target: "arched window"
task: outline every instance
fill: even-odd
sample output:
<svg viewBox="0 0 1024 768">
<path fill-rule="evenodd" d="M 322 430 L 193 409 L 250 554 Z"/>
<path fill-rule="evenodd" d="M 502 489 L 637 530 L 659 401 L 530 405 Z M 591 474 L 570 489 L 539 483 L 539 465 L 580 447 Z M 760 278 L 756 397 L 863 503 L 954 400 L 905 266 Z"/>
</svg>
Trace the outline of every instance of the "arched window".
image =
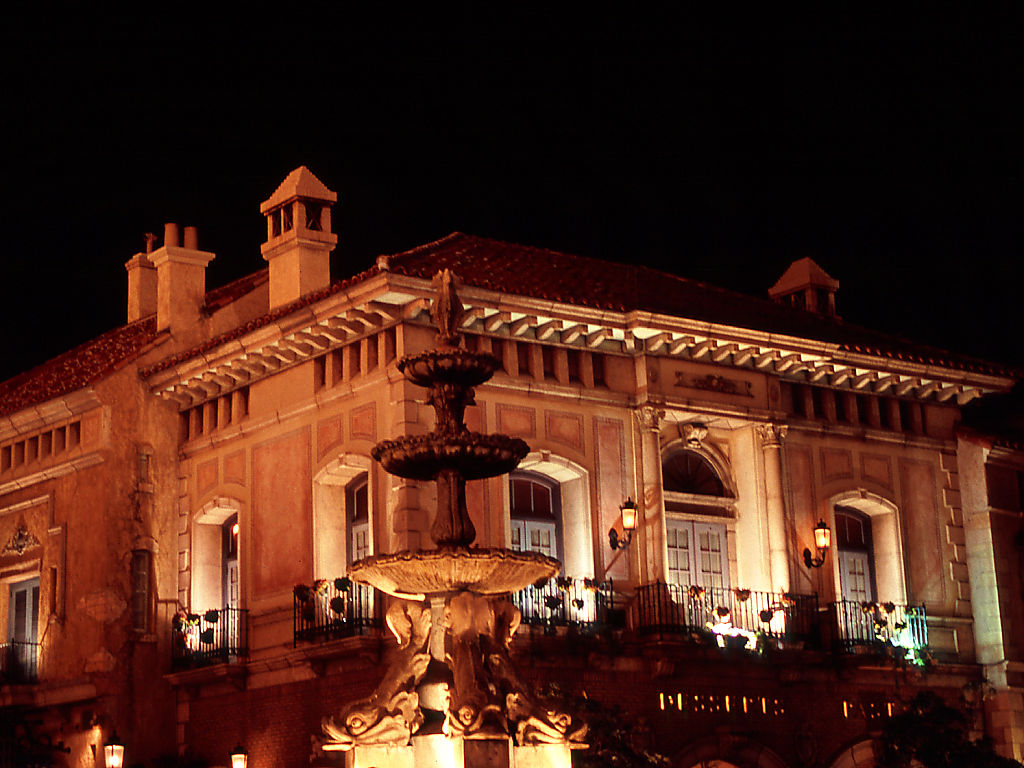
<svg viewBox="0 0 1024 768">
<path fill-rule="evenodd" d="M 345 516 L 347 523 L 347 530 L 349 563 L 362 559 L 370 554 L 369 539 L 369 512 L 368 473 L 362 472 L 346 486 Z"/>
<path fill-rule="evenodd" d="M 313 517 L 314 578 L 332 579 L 345 575 L 349 564 L 372 554 L 376 548 L 372 520 L 376 516 L 369 469 L 371 462 L 367 457 L 347 453 L 330 461 L 319 471 L 314 480 Z"/>
<path fill-rule="evenodd" d="M 192 539 L 192 576 L 190 608 L 197 612 L 228 607 L 240 608 L 241 592 L 239 561 L 239 503 L 233 499 L 222 497 L 212 500 L 201 509 L 193 520 Z"/>
<path fill-rule="evenodd" d="M 561 532 L 561 495 L 558 483 L 542 475 L 525 472 L 515 472 L 510 477 L 511 545 L 513 550 L 539 552 L 559 559 L 562 548 L 560 544 Z"/>
<path fill-rule="evenodd" d="M 872 525 L 869 516 L 851 508 L 838 506 L 834 509 L 836 537 L 836 547 L 839 565 L 841 593 L 844 600 L 859 602 L 872 602 L 876 597 L 875 582 L 874 556 L 872 540 Z"/>
<path fill-rule="evenodd" d="M 669 582 L 683 586 L 699 585 L 703 587 L 728 589 L 729 585 L 729 564 L 726 523 L 707 518 L 733 517 L 733 500 L 718 472 L 710 460 L 696 451 L 683 448 L 670 451 L 663 457 L 662 474 L 666 516 L 667 578 Z"/>
<path fill-rule="evenodd" d="M 691 450 L 677 450 L 667 455 L 662 464 L 663 488 L 666 493 L 666 509 L 670 511 L 687 511 L 685 506 L 686 500 L 678 495 L 693 495 L 711 497 L 728 497 L 723 483 L 716 470 L 707 458 Z"/>
</svg>

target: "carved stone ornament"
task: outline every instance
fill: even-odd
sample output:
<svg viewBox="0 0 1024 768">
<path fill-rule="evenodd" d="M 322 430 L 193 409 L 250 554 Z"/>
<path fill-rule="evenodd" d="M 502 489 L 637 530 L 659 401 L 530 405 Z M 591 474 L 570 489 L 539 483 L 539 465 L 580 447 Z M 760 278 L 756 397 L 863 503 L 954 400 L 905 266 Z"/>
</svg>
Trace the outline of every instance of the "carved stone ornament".
<svg viewBox="0 0 1024 768">
<path fill-rule="evenodd" d="M 680 388 L 703 390 L 728 395 L 754 398 L 753 383 L 742 379 L 734 379 L 719 375 L 711 374 L 704 376 L 688 376 L 684 371 L 676 371 L 675 376 L 675 386 Z"/>
<path fill-rule="evenodd" d="M 708 429 L 706 425 L 699 423 L 686 423 L 681 426 L 681 433 L 684 440 L 687 445 L 693 447 L 699 447 L 706 438 L 708 433 Z"/>
<path fill-rule="evenodd" d="M 40 541 L 33 536 L 29 531 L 27 527 L 23 524 L 18 527 L 12 537 L 0 552 L 0 556 L 4 556 L 12 554 L 22 555 L 28 550 L 40 546 Z"/>
<path fill-rule="evenodd" d="M 342 710 L 337 718 L 329 717 L 322 719 L 322 729 L 326 739 L 318 740 L 318 748 L 329 751 L 346 751 L 358 745 L 380 745 L 405 746 L 423 722 L 423 715 L 419 707 L 419 698 L 416 688 L 424 676 L 431 658 L 427 648 L 431 625 L 431 612 L 424 604 L 407 601 L 395 601 L 387 611 L 386 622 L 398 641 L 399 648 L 378 687 L 369 697 L 352 702 Z"/>
<path fill-rule="evenodd" d="M 665 411 L 654 406 L 646 405 L 638 408 L 634 411 L 635 417 L 641 429 L 649 431 L 659 431 L 661 422 L 665 416 Z"/>
<path fill-rule="evenodd" d="M 764 448 L 776 448 L 780 447 L 788 432 L 788 428 L 786 425 L 770 424 L 762 424 L 756 426 L 757 433 Z"/>
<path fill-rule="evenodd" d="M 573 730 L 570 715 L 545 706 L 533 698 L 517 675 L 509 654 L 510 645 L 521 619 L 519 610 L 508 600 L 488 598 L 464 592 L 450 599 L 445 614 L 449 640 L 448 663 L 453 672 L 452 696 L 447 715 L 447 731 L 468 738 L 507 737 L 510 724 L 514 729 L 517 744 L 525 746 L 544 744 L 582 744 L 587 731 L 585 723 Z"/>
</svg>

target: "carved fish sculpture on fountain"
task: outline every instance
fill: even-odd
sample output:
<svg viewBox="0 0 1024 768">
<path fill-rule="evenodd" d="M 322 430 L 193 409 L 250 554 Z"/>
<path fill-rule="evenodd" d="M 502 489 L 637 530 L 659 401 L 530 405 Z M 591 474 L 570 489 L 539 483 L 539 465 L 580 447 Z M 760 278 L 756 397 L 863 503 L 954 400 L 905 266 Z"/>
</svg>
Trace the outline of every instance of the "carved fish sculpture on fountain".
<svg viewBox="0 0 1024 768">
<path fill-rule="evenodd" d="M 436 412 L 436 426 L 430 433 L 385 440 L 377 444 L 371 454 L 390 473 L 410 479 L 437 482 L 437 510 L 429 532 L 437 549 L 374 555 L 352 564 L 347 575 L 354 581 L 370 584 L 396 598 L 387 614 L 400 646 L 379 686 L 370 697 L 352 703 L 335 718 L 325 718 L 320 749 L 345 750 L 362 744 L 404 746 L 430 716 L 441 719 L 442 733 L 465 738 L 515 738 L 520 745 L 581 742 L 586 726 L 573 730 L 569 716 L 543 707 L 524 688 L 510 659 L 510 644 L 520 621 L 519 610 L 503 596 L 552 577 L 561 569 L 559 561 L 539 553 L 472 547 L 476 532 L 466 507 L 465 482 L 510 473 L 530 450 L 524 441 L 503 435 L 470 432 L 463 421 L 466 407 L 474 403 L 474 387 L 489 380 L 501 363 L 493 356 L 464 349 L 460 330 L 465 311 L 456 291 L 458 279 L 446 269 L 434 277 L 435 296 L 430 311 L 437 332 L 435 349 L 402 358 L 397 366 L 408 380 L 429 390 L 427 402 Z"/>
</svg>

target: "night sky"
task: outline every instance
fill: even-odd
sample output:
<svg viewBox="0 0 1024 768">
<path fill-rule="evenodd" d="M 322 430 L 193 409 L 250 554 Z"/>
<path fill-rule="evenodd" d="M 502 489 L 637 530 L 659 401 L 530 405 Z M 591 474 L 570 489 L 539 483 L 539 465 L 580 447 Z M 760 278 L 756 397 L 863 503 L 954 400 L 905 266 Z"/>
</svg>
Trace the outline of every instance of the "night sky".
<svg viewBox="0 0 1024 768">
<path fill-rule="evenodd" d="M 257 208 L 291 169 L 304 163 L 341 197 L 333 215 L 340 242 L 331 266 L 335 279 L 367 267 L 379 253 L 400 251 L 456 231 L 619 261 L 633 261 L 761 297 L 793 259 L 809 255 L 841 282 L 837 305 L 843 318 L 966 354 L 1024 366 L 1016 273 L 1024 242 L 1024 40 L 1019 19 L 947 15 L 926 18 L 732 19 L 699 22 L 681 13 L 625 17 L 615 13 L 557 18 L 548 11 L 480 9 L 468 3 L 448 19 L 404 16 L 388 5 L 378 18 L 352 18 L 340 5 L 291 5 L 242 30 L 231 21 L 181 14 L 173 19 L 65 17 L 58 26 L 25 16 L 14 18 L 0 34 L 3 266 L 0 293 L 0 380 L 125 321 L 126 262 L 166 220 L 199 227 L 200 247 L 218 254 L 208 271 L 208 289 L 264 266 L 258 249 L 266 229 Z"/>
</svg>

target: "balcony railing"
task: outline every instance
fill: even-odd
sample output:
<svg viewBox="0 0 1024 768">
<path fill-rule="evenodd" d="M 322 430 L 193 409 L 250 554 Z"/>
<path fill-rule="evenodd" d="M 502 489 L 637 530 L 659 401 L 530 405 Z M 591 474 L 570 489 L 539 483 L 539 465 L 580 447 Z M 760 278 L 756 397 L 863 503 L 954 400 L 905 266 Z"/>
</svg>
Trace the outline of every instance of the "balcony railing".
<svg viewBox="0 0 1024 768">
<path fill-rule="evenodd" d="M 583 633 L 595 633 L 607 623 L 609 611 L 612 607 L 612 581 L 599 582 L 584 578 L 556 577 L 539 586 L 532 586 L 511 595 L 511 601 L 520 610 L 523 624 L 544 626 L 547 633 L 555 633 L 558 626 L 573 627 Z"/>
<path fill-rule="evenodd" d="M 39 644 L 12 640 L 10 642 L 0 644 L 0 684 L 19 684 L 32 683 L 38 681 L 38 666 Z"/>
<path fill-rule="evenodd" d="M 841 651 L 854 652 L 859 647 L 874 647 L 878 649 L 889 647 L 905 649 L 907 660 L 918 661 L 920 653 L 927 650 L 928 642 L 925 606 L 910 606 L 888 602 L 868 602 L 840 601 L 829 605 L 831 627 L 834 633 L 834 643 Z"/>
<path fill-rule="evenodd" d="M 723 638 L 721 645 L 734 644 L 754 648 L 756 636 L 764 636 L 777 641 L 813 642 L 816 638 L 817 599 L 815 595 L 762 592 L 743 589 L 710 588 L 661 583 L 638 586 L 633 613 L 636 631 L 643 634 L 660 633 L 703 633 L 709 631 Z M 726 641 L 726 637 L 739 639 Z"/>
<path fill-rule="evenodd" d="M 242 609 L 227 607 L 196 614 L 179 614 L 174 618 L 172 630 L 172 666 L 177 669 L 232 662 L 248 656 L 247 611 Z"/>
<path fill-rule="evenodd" d="M 381 603 L 373 588 L 352 582 L 343 577 L 331 581 L 321 580 L 310 587 L 300 586 L 294 589 L 293 626 L 294 644 L 303 641 L 328 640 L 366 633 L 369 629 L 382 626 Z"/>
</svg>

